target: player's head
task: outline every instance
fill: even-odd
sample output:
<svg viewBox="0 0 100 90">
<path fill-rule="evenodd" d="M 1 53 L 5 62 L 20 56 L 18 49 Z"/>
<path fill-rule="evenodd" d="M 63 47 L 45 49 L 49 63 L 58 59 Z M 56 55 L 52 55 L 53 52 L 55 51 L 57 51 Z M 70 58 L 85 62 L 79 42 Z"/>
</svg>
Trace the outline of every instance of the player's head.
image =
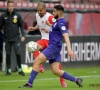
<svg viewBox="0 0 100 90">
<path fill-rule="evenodd" d="M 46 6 L 44 2 L 39 2 L 37 6 L 37 11 L 40 17 L 42 17 L 46 12 Z"/>
<path fill-rule="evenodd" d="M 14 1 L 12 0 L 8 0 L 7 4 L 7 8 L 10 13 L 12 13 L 14 9 Z"/>
<path fill-rule="evenodd" d="M 57 6 L 54 6 L 53 14 L 55 19 L 57 19 L 61 16 L 62 16 L 64 11 L 64 7 L 60 5 L 55 5 Z"/>
</svg>

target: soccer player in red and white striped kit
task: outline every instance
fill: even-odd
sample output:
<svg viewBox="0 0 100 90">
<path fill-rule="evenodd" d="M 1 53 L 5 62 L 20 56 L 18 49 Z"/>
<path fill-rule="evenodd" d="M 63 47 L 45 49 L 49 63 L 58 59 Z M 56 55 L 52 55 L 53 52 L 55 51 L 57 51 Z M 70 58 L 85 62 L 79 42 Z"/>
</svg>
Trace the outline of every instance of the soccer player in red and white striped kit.
<svg viewBox="0 0 100 90">
<path fill-rule="evenodd" d="M 37 6 L 37 10 L 36 17 L 37 25 L 34 27 L 28 27 L 28 30 L 32 31 L 37 30 L 39 29 L 41 33 L 41 37 L 42 36 L 40 41 L 39 39 L 36 43 L 40 46 L 39 51 L 38 50 L 33 53 L 34 58 L 35 58 L 40 54 L 40 50 L 41 51 L 48 47 L 49 39 L 49 32 L 51 28 L 48 24 L 47 26 L 47 22 L 48 20 L 50 24 L 53 24 L 56 20 L 55 21 L 54 16 L 47 12 L 46 11 L 46 6 L 43 2 L 39 2 Z M 60 77 L 60 82 L 62 86 L 63 87 L 67 87 L 67 85 L 64 79 L 65 78 Z M 41 63 L 40 68 L 40 72 L 42 73 L 46 71 L 44 69 Z M 59 65 L 60 70 L 62 70 L 62 66 L 60 62 Z"/>
</svg>

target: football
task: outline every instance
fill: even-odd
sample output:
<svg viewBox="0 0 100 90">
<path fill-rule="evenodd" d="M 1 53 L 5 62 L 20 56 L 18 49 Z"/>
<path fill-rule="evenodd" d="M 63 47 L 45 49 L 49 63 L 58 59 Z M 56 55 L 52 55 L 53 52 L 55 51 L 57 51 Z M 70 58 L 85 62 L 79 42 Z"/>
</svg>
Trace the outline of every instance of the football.
<svg viewBox="0 0 100 90">
<path fill-rule="evenodd" d="M 31 41 L 26 44 L 26 48 L 29 53 L 32 53 L 37 50 L 37 43 L 33 41 Z"/>
</svg>

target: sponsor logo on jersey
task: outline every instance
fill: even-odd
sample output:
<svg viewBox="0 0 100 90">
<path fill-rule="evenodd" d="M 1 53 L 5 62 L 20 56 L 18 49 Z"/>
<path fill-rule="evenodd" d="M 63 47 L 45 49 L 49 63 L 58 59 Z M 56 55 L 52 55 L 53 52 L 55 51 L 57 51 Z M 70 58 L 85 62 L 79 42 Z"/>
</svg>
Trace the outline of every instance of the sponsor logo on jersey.
<svg viewBox="0 0 100 90">
<path fill-rule="evenodd" d="M 66 27 L 64 26 L 61 27 L 62 30 L 66 30 Z"/>
<path fill-rule="evenodd" d="M 42 21 L 42 24 L 44 24 L 44 21 Z"/>
<path fill-rule="evenodd" d="M 55 22 L 57 20 L 54 18 L 52 18 L 52 22 Z"/>
</svg>

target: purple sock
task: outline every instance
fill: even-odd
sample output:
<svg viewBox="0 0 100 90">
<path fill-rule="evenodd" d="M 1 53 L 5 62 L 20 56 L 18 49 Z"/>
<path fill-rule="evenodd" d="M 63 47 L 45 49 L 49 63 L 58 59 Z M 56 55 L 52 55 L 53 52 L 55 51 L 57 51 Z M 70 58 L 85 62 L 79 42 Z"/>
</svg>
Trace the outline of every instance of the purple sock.
<svg viewBox="0 0 100 90">
<path fill-rule="evenodd" d="M 29 81 L 28 79 L 28 83 L 31 87 L 32 85 L 32 84 L 38 73 L 39 72 L 37 72 L 33 70 L 32 69 L 30 76 Z"/>
<path fill-rule="evenodd" d="M 74 77 L 65 72 L 64 72 L 62 76 L 62 78 L 75 82 L 76 82 L 77 78 Z"/>
</svg>

